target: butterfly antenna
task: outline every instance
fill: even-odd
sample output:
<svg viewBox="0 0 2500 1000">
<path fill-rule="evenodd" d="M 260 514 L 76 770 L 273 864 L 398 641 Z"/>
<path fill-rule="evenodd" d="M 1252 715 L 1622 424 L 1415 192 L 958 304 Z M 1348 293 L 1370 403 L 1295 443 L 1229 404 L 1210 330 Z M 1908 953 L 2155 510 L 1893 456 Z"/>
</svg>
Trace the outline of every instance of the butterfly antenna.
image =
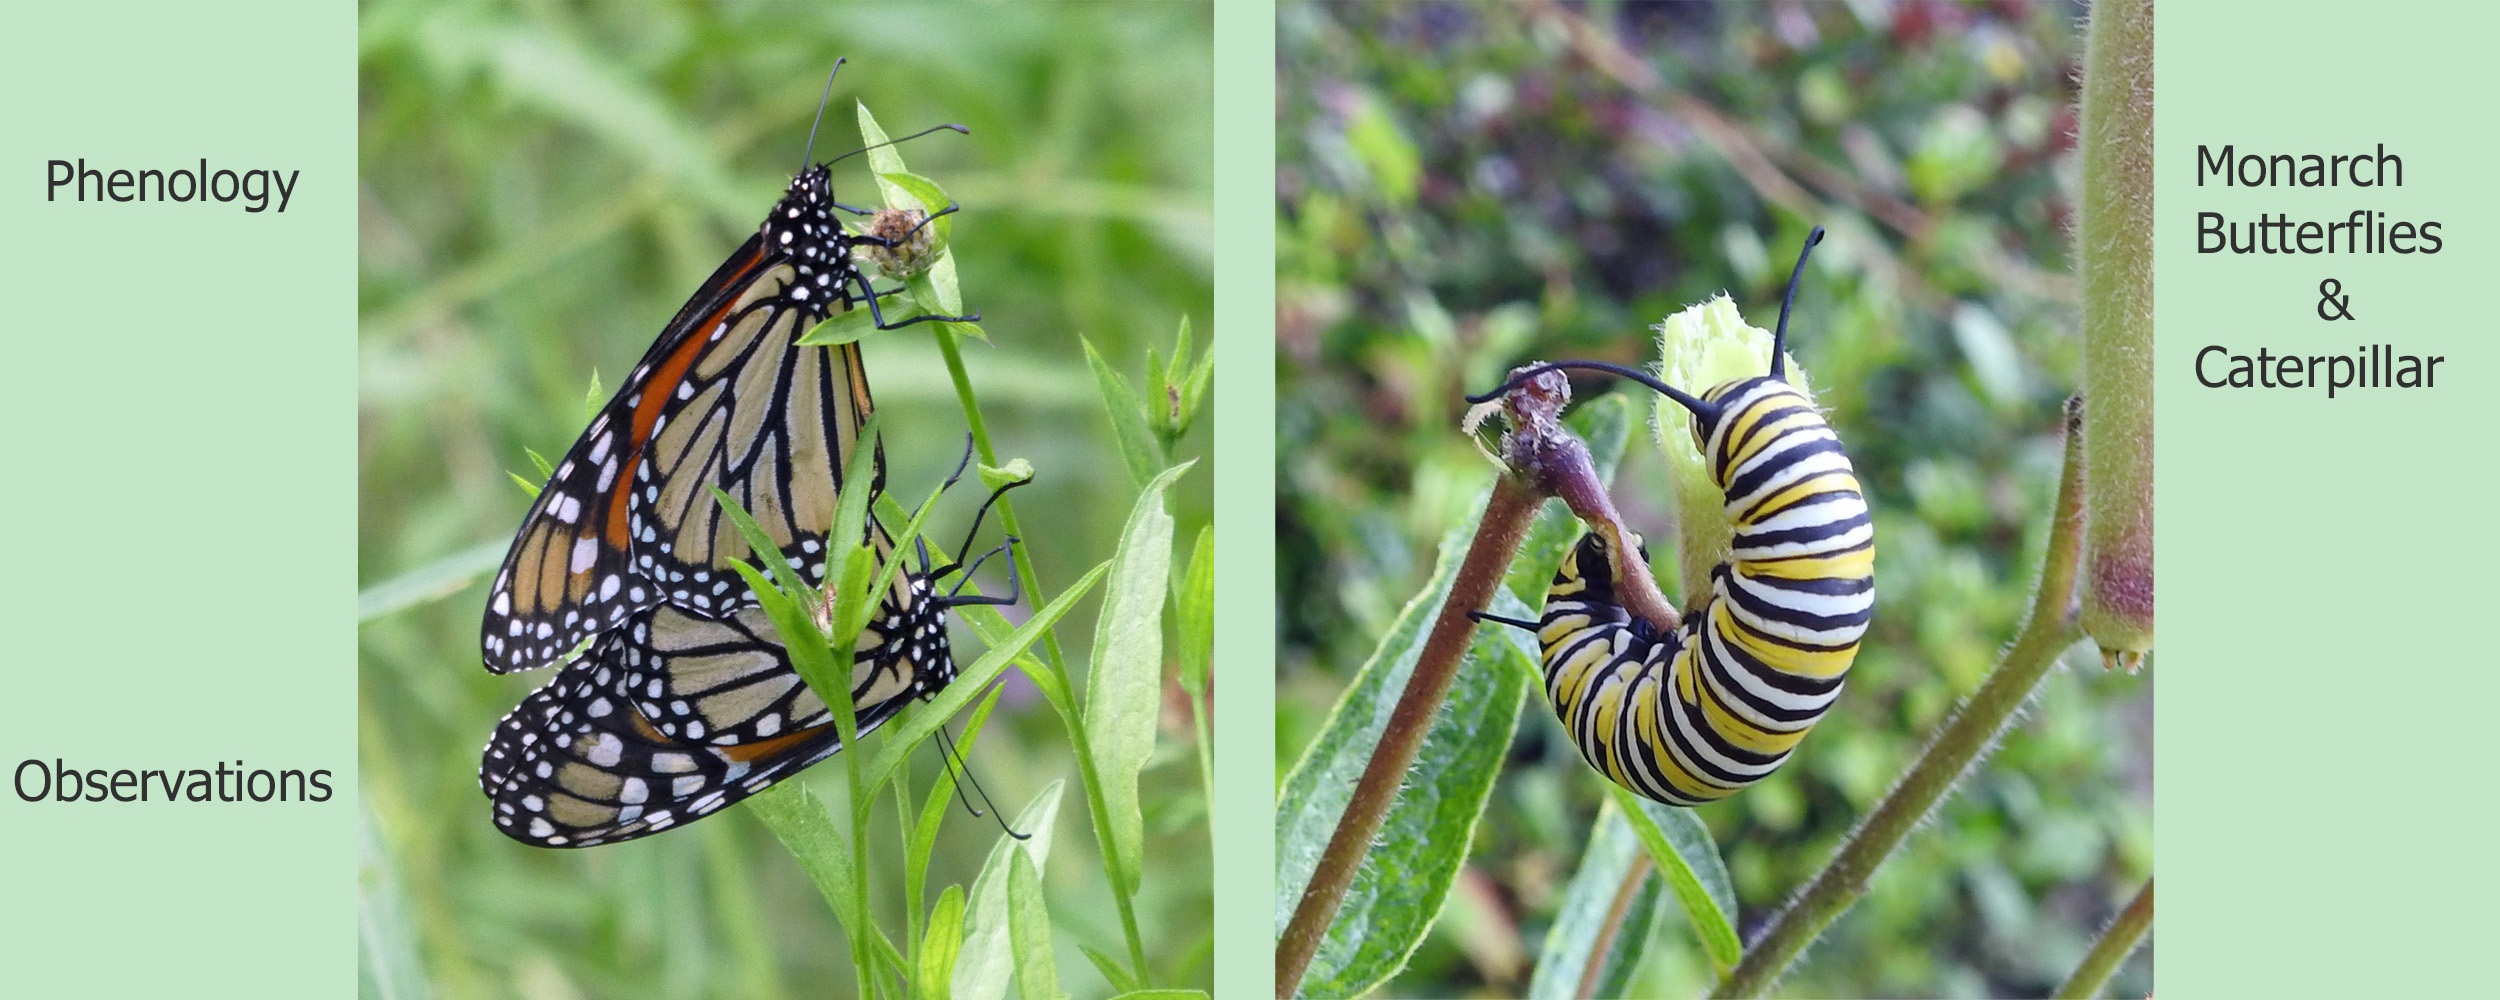
<svg viewBox="0 0 2500 1000">
<path fill-rule="evenodd" d="M 990 815 L 996 818 L 1003 832 L 1012 838 L 1021 841 L 1030 839 L 1032 834 L 1017 831 L 1007 825 L 991 799 L 971 772 L 967 764 L 962 762 L 945 728 L 941 726 L 937 732 L 948 767 L 950 777 L 956 777 L 955 788 L 959 799 L 973 816 Z M 967 780 L 988 808 L 987 812 L 973 805 L 963 793 L 963 785 Z"/>
<path fill-rule="evenodd" d="M 940 131 L 952 131 L 969 136 L 969 129 L 961 124 L 949 123 L 932 127 L 903 137 L 890 139 L 884 142 L 864 146 L 827 161 L 828 166 L 872 149 L 895 145 Z"/>
<path fill-rule="evenodd" d="M 830 90 L 835 78 L 846 59 L 838 56 L 833 70 L 829 75 L 815 120 L 811 125 L 810 135 L 797 173 L 805 173 L 812 158 L 812 150 L 824 112 L 829 105 Z"/>
<path fill-rule="evenodd" d="M 1818 224 L 1811 231 L 1793 268 L 1791 277 L 1785 292 L 1778 323 L 1775 333 L 1769 372 L 1770 377 L 1784 380 L 1785 333 L 1794 299 L 1808 258 L 1812 250 L 1823 238 L 1826 230 Z"/>
</svg>

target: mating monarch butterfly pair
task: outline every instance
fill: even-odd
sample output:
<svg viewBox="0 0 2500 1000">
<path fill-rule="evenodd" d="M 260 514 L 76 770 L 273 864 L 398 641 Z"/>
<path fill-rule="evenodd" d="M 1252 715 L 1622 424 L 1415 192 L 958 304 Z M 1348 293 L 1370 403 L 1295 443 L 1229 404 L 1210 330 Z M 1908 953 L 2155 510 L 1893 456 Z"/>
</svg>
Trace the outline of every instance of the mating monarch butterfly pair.
<svg viewBox="0 0 2500 1000">
<path fill-rule="evenodd" d="M 979 317 L 922 315 L 887 323 L 875 288 L 853 258 L 855 248 L 902 248 L 952 205 L 895 234 L 851 234 L 832 213 L 875 214 L 834 200 L 829 169 L 837 159 L 803 167 L 757 229 L 690 297 L 560 462 L 525 518 L 491 587 L 481 640 L 486 668 L 497 673 L 554 665 L 586 642 L 586 650 L 500 722 L 486 747 L 479 776 L 499 831 L 537 847 L 578 847 L 633 839 L 709 815 L 843 749 L 827 707 L 803 681 L 734 563 L 752 552 L 712 495 L 716 487 L 744 508 L 811 587 L 824 584 L 828 559 L 845 546 L 825 536 L 843 488 L 884 489 L 883 442 L 870 439 L 872 477 L 865 485 L 842 481 L 873 403 L 857 343 L 800 347 L 797 340 L 836 312 L 866 307 L 880 329 Z M 924 545 L 918 572 L 899 572 L 853 649 L 852 698 L 861 734 L 955 679 L 943 616 L 950 606 L 1016 600 L 939 594 L 935 583 L 961 565 L 931 566 Z M 865 539 L 889 558 L 894 544 L 872 518 Z"/>
<path fill-rule="evenodd" d="M 1868 507 L 1841 444 L 1812 402 L 1784 379 L 1785 330 L 1808 255 L 1824 233 L 1817 226 L 1805 242 L 1785 294 L 1767 375 L 1726 381 L 1694 397 L 1642 372 L 1598 362 L 1562 362 L 1521 369 L 1503 387 L 1470 400 L 1482 403 L 1545 371 L 1575 367 L 1609 371 L 1651 387 L 1691 412 L 1694 443 L 1723 495 L 1725 516 L 1734 527 L 1730 558 L 1712 569 L 1708 591 L 1670 631 L 1626 610 L 1616 591 L 1626 560 L 1646 558 L 1635 537 L 1611 545 L 1604 531 L 1586 532 L 1561 563 L 1537 623 L 1470 613 L 1537 633 L 1548 695 L 1587 760 L 1611 781 L 1661 803 L 1690 806 L 1723 798 L 1773 773 L 1837 697 L 1873 611 L 1873 539 Z"/>
</svg>

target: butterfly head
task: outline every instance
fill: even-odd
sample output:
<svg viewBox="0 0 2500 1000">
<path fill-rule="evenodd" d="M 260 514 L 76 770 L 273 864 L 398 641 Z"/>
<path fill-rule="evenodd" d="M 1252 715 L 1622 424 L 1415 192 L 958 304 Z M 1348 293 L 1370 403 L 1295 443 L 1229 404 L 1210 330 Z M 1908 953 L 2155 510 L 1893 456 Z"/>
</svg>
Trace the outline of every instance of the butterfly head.
<svg viewBox="0 0 2500 1000">
<path fill-rule="evenodd" d="M 763 222 L 760 236 L 765 252 L 786 259 L 798 274 L 791 291 L 793 299 L 816 300 L 819 309 L 842 296 L 852 268 L 848 243 L 841 225 L 831 213 L 835 206 L 828 167 L 819 164 L 797 175 Z"/>
</svg>

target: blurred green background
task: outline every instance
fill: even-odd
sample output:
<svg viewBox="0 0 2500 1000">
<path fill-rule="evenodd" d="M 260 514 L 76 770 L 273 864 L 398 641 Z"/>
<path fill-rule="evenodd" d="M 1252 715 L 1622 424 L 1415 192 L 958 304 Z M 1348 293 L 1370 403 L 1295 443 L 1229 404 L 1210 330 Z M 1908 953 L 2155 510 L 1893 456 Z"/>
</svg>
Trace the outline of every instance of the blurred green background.
<svg viewBox="0 0 2500 1000">
<path fill-rule="evenodd" d="M 1278 775 L 1283 775 L 1397 610 L 1426 577 L 1436 541 L 1489 482 L 1491 471 L 1456 428 L 1463 401 L 1524 359 L 1578 357 L 1650 365 L 1663 316 L 1724 289 L 1766 329 L 1807 228 L 1831 228 L 1799 295 L 1791 342 L 1869 490 L 1879 529 L 1879 611 L 1844 698 L 1783 772 L 1727 802 L 1701 809 L 1734 873 L 1748 933 L 1820 866 L 2012 636 L 2036 575 L 2060 452 L 2056 413 L 2080 366 L 2068 235 L 2074 209 L 2073 104 L 2082 8 L 2067 3 L 1867 3 L 1844 4 L 1281 4 L 1277 15 Z M 2108 674 L 2078 649 L 1992 756 L 1778 988 L 1791 996 L 2040 996 L 2058 984 L 2152 869 L 2151 678 Z M 1601 788 L 1536 696 L 1449 908 L 1393 994 L 1515 996 L 1595 817 Z M 1673 542 L 1661 461 L 1644 435 L 1618 477 L 1615 498 L 1664 562 Z M 1686 927 L 1668 922 L 1637 982 L 1649 994 L 1696 995 L 1710 979 Z M 2151 989 L 2149 944 L 2113 983 L 2121 996 Z"/>
<path fill-rule="evenodd" d="M 763 826 L 736 809 L 687 831 L 589 851 L 532 850 L 493 832 L 474 775 L 489 727 L 549 673 L 489 677 L 476 651 L 484 581 L 528 503 L 505 472 L 530 470 L 523 448 L 558 457 L 585 425 L 584 396 L 594 370 L 612 390 L 676 307 L 757 225 L 798 165 L 828 69 L 846 55 L 816 149 L 820 159 L 857 146 L 854 100 L 865 101 L 894 135 L 949 121 L 972 129 L 909 142 L 906 160 L 963 204 L 952 233 L 967 307 L 982 312 L 993 344 L 967 343 L 965 359 L 1001 457 L 1031 459 L 1039 482 L 1015 495 L 1043 585 L 1052 594 L 1111 552 L 1136 490 L 1122 469 L 1077 338 L 1085 335 L 1135 383 L 1187 316 L 1207 343 L 1211 302 L 1210 10 L 1204 5 L 441 5 L 410 1 L 365 4 L 360 23 L 360 586 L 467 568 L 432 599 L 364 625 L 360 645 L 360 767 L 368 822 L 363 893 L 367 986 L 447 997 L 773 997 L 848 992 L 847 951 L 823 901 Z M 1211 896 L 1205 814 L 1185 709 L 1173 708 L 1143 787 L 1148 843 L 1140 916 L 1159 985 L 1207 985 Z M 936 349 L 920 326 L 866 342 L 897 498 L 915 504 L 961 456 L 966 426 Z M 1074 780 L 1045 877 L 1065 985 L 1080 997 L 1108 992 L 1078 946 L 1126 954 Z M 1010 815 L 1050 781 L 1076 776 L 1062 728 L 1013 669 L 1006 703 L 968 764 Z M 945 826 L 930 887 L 970 882 L 999 828 L 959 812 Z M 1174 493 L 1182 544 L 1209 519 L 1209 474 L 1202 465 Z M 1088 598 L 1060 630 L 1073 665 L 1085 663 L 1097 600 Z M 855 204 L 877 201 L 862 159 L 836 168 L 836 193 Z M 958 489 L 931 536 L 960 538 L 979 491 Z M 808 776 L 830 802 L 842 798 L 835 770 Z M 917 788 L 941 768 L 934 748 L 918 756 Z M 885 865 L 899 862 L 897 837 L 871 837 Z M 1203 425 L 1174 451 L 1204 454 Z M 958 656 L 979 654 L 967 630 L 958 630 Z M 899 897 L 877 903 L 899 930 Z"/>
</svg>

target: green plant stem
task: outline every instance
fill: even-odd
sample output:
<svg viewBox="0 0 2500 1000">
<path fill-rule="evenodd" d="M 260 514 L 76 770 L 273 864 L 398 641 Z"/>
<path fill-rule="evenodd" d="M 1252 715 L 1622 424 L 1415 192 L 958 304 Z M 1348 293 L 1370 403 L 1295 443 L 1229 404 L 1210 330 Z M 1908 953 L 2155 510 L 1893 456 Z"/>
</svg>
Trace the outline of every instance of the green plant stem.
<svg viewBox="0 0 2500 1000">
<path fill-rule="evenodd" d="M 905 980 L 903 996 L 913 995 L 920 966 L 919 960 L 924 936 L 923 923 L 925 886 L 920 876 L 925 876 L 925 867 L 918 864 L 916 859 L 906 856 L 907 876 L 904 880 L 906 930 L 903 943 L 904 959 L 902 970 Z M 898 768 L 889 782 L 895 794 L 899 841 L 909 851 L 915 842 L 917 810 L 908 789 L 909 768 Z"/>
<path fill-rule="evenodd" d="M 852 930 L 850 935 L 859 996 L 865 1000 L 872 997 L 874 950 L 867 941 L 875 922 L 869 918 L 868 885 L 868 853 L 865 822 L 868 809 L 860 802 L 862 783 L 854 728 L 846 748 L 855 752 L 844 753 L 849 788 L 850 820 L 848 827 L 852 850 L 850 867 L 853 912 L 860 916 L 863 926 Z"/>
<path fill-rule="evenodd" d="M 1996 740 L 2064 650 L 2082 637 L 2073 612 L 2083 524 L 2084 463 L 2077 433 L 2082 420 L 2079 398 L 2067 404 L 2068 433 L 2063 473 L 2041 579 L 2025 626 L 1983 686 L 1959 709 L 1883 802 L 1848 836 L 1834 858 L 1771 921 L 1712 995 L 1718 997 L 1760 996 L 1829 924 L 1865 894 L 1871 876 Z"/>
<path fill-rule="evenodd" d="M 2140 944 L 2149 931 L 2153 914 L 2153 882 L 2149 878 L 2135 897 L 2110 924 L 2072 976 L 2053 995 L 2061 1000 L 2076 1000 L 2098 996 L 2121 964 Z"/>
<path fill-rule="evenodd" d="M 1122 871 L 1113 838 L 1109 834 L 1109 812 L 1100 792 L 1100 779 L 1082 717 L 1072 704 L 1060 707 L 1063 723 L 1069 729 L 1081 770 L 1091 820 L 1099 848 L 1105 856 L 1108 872 Z M 943 357 L 982 463 L 994 467 L 999 464 L 961 357 L 958 333 L 942 328 L 933 336 Z M 1047 602 L 1046 593 L 1032 563 L 1010 495 L 1000 495 L 997 504 L 1003 530 L 1018 540 L 1010 546 L 1011 557 L 1036 607 Z M 1136 981 L 1151 984 L 1133 901 L 1115 886 L 1112 895 L 1119 913 Z M 1042 634 L 1046 664 L 1057 680 L 1061 690 L 1072 700 L 1075 693 L 1054 628 Z"/>
<path fill-rule="evenodd" d="M 1202 782 L 1202 789 L 1211 816 L 1213 809 L 1213 787 L 1210 739 L 1204 695 L 1200 692 L 1186 691 L 1190 705 L 1196 742 L 1196 750 Z"/>
<path fill-rule="evenodd" d="M 1276 948 L 1275 984 L 1278 996 L 1293 995 L 1381 826 L 1451 686 L 1476 625 L 1466 613 L 1488 606 L 1525 536 L 1543 496 L 1521 477 L 1505 476 L 1496 481 L 1476 533 L 1403 692 Z"/>
</svg>

